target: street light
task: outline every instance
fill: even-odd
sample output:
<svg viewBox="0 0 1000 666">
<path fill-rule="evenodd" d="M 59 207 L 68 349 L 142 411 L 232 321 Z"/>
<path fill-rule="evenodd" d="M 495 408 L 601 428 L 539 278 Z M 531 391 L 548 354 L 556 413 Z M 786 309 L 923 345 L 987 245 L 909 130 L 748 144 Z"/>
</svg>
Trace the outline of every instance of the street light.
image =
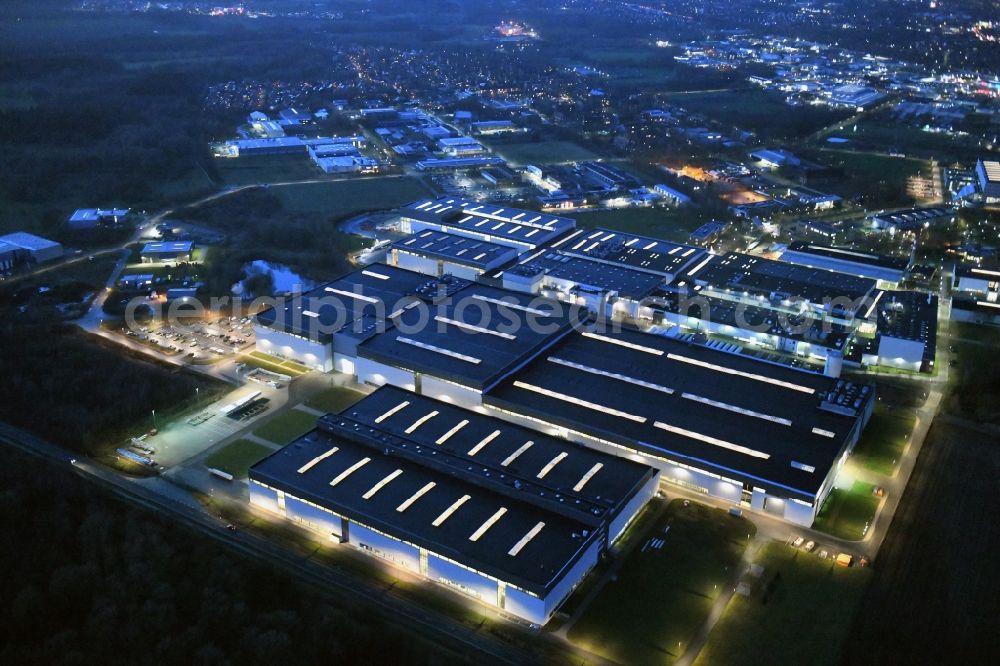
<svg viewBox="0 0 1000 666">
<path fill-rule="evenodd" d="M 152 410 L 151 410 L 153 422 L 154 429 L 156 429 L 156 422 L 155 409 L 154 409 Z"/>
</svg>

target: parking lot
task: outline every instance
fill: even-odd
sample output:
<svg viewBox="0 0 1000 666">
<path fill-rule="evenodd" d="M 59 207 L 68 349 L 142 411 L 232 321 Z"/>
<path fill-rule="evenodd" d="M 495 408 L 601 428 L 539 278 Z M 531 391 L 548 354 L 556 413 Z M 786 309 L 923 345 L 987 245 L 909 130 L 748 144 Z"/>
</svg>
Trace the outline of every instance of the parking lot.
<svg viewBox="0 0 1000 666">
<path fill-rule="evenodd" d="M 125 335 L 145 343 L 168 355 L 182 355 L 191 361 L 203 363 L 212 363 L 252 348 L 255 343 L 252 321 L 248 318 L 225 318 L 180 325 L 165 324 L 145 326 L 137 330 L 126 330 Z"/>
</svg>

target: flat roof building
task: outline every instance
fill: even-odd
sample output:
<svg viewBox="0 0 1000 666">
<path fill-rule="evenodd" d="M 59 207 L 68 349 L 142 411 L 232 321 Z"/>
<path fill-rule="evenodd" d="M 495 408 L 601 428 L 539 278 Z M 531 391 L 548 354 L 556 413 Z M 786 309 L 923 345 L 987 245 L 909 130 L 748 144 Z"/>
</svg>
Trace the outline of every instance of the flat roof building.
<svg viewBox="0 0 1000 666">
<path fill-rule="evenodd" d="M 418 161 L 415 165 L 419 171 L 438 171 L 461 170 L 475 169 L 494 166 L 504 166 L 506 163 L 502 158 L 494 156 L 477 156 L 473 157 L 463 157 L 433 158 Z"/>
<path fill-rule="evenodd" d="M 425 229 L 392 244 L 388 260 L 391 265 L 435 276 L 450 274 L 473 281 L 486 271 L 494 270 L 517 259 L 517 250 L 512 247 L 440 231 Z"/>
<path fill-rule="evenodd" d="M 145 244 L 140 253 L 140 258 L 143 263 L 174 263 L 187 262 L 191 260 L 193 248 L 193 243 L 189 241 L 167 241 L 163 242 L 152 242 Z"/>
<path fill-rule="evenodd" d="M 424 274 L 383 265 L 375 265 L 353 272 L 298 296 L 281 301 L 278 308 L 270 307 L 255 316 L 256 347 L 258 351 L 299 362 L 309 367 L 326 372 L 334 370 L 354 374 L 354 363 L 359 343 L 392 326 L 391 317 L 401 308 L 415 301 L 414 296 L 422 290 L 461 288 L 466 282 L 459 280 L 438 283 Z"/>
<path fill-rule="evenodd" d="M 25 232 L 15 232 L 0 237 L 0 243 L 17 249 L 19 253 L 24 256 L 30 261 L 36 263 L 45 263 L 62 257 L 64 253 L 62 245 L 57 242 Z"/>
<path fill-rule="evenodd" d="M 693 285 L 715 296 L 761 305 L 771 304 L 776 307 L 788 307 L 805 305 L 818 315 L 828 315 L 848 323 L 870 303 L 876 287 L 876 280 L 831 270 L 777 261 L 740 253 L 732 252 L 722 255 L 708 255 L 684 271 L 675 283 L 679 286 Z"/>
<path fill-rule="evenodd" d="M 524 369 L 500 383 L 484 396 L 484 405 L 514 421 L 532 424 L 600 449 L 643 460 L 660 468 L 667 480 L 807 526 L 811 524 L 831 488 L 834 477 L 858 439 L 872 409 L 874 387 L 799 371 L 658 336 L 624 330 L 618 333 L 575 332 L 549 348 Z"/>
<path fill-rule="evenodd" d="M 895 288 L 903 279 L 912 262 L 912 257 L 903 258 L 891 257 L 840 247 L 795 241 L 780 256 L 781 261 L 815 268 L 841 272 L 876 280 L 881 288 L 890 289 Z"/>
<path fill-rule="evenodd" d="M 564 253 L 588 258 L 606 264 L 620 264 L 632 269 L 663 276 L 669 280 L 683 271 L 686 267 L 694 265 L 706 252 L 702 249 L 657 239 L 606 229 L 581 231 L 555 246 Z"/>
<path fill-rule="evenodd" d="M 419 200 L 400 208 L 402 230 L 407 233 L 430 229 L 471 237 L 513 247 L 519 250 L 530 250 L 557 239 L 575 228 L 576 223 L 573 219 L 525 210 L 444 197 L 445 198 Z"/>
<path fill-rule="evenodd" d="M 503 272 L 503 288 L 547 297 L 572 305 L 582 306 L 599 316 L 612 318 L 627 316 L 637 319 L 642 318 L 641 303 L 665 284 L 665 277 L 656 274 L 643 272 L 620 265 L 602 263 L 588 258 L 561 253 L 557 250 L 544 250 L 530 256 L 517 265 Z"/>
<path fill-rule="evenodd" d="M 130 209 L 126 208 L 120 209 L 108 209 L 89 208 L 85 209 L 77 209 L 68 219 L 68 225 L 71 229 L 78 230 L 90 229 L 95 228 L 102 224 L 117 224 L 120 220 L 128 215 Z"/>
<path fill-rule="evenodd" d="M 1000 161 L 979 159 L 975 169 L 980 191 L 984 197 L 985 203 L 996 203 L 1000 202 Z"/>
<path fill-rule="evenodd" d="M 251 503 L 393 564 L 529 621 L 544 624 L 656 491 L 659 474 L 648 466 L 612 456 L 387 385 L 339 414 L 320 417 L 316 429 L 250 468 Z"/>
</svg>

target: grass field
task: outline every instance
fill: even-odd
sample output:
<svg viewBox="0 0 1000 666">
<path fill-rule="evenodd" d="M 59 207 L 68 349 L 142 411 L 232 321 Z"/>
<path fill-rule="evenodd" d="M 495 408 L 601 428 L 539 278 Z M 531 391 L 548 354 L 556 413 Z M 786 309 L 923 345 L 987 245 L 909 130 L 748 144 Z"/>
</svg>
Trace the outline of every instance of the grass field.
<svg viewBox="0 0 1000 666">
<path fill-rule="evenodd" d="M 683 653 L 687 645 L 704 621 L 721 589 L 731 583 L 737 565 L 755 527 L 747 519 L 733 517 L 723 511 L 695 503 L 685 508 L 681 500 L 674 500 L 641 541 L 642 545 L 632 552 L 614 578 L 607 583 L 569 632 L 570 640 L 619 663 L 630 664 L 672 663 Z M 664 541 L 661 547 L 645 546 L 646 540 L 656 538 Z"/>
<path fill-rule="evenodd" d="M 332 387 L 321 392 L 315 395 L 304 403 L 309 407 L 326 412 L 337 413 L 361 399 L 366 394 L 344 387 Z"/>
<path fill-rule="evenodd" d="M 292 377 L 307 373 L 310 369 L 293 361 L 285 360 L 256 351 L 254 351 L 243 356 L 239 357 L 238 361 L 247 365 L 280 374 L 286 375 Z"/>
<path fill-rule="evenodd" d="M 872 494 L 875 486 L 855 480 L 850 489 L 834 488 L 823 505 L 814 523 L 813 528 L 839 538 L 850 540 L 859 540 L 864 537 L 866 530 L 877 510 L 880 499 Z"/>
<path fill-rule="evenodd" d="M 205 459 L 204 463 L 206 467 L 218 469 L 229 473 L 238 479 L 246 478 L 248 468 L 274 451 L 271 448 L 251 440 L 239 439 L 215 451 Z"/>
<path fill-rule="evenodd" d="M 390 209 L 428 195 L 427 190 L 415 179 L 408 177 L 379 177 L 285 186 L 272 188 L 272 192 L 281 198 L 285 209 L 292 212 L 321 213 L 330 217 L 336 217 L 367 210 Z"/>
<path fill-rule="evenodd" d="M 303 155 L 268 155 L 234 158 L 215 158 L 214 165 L 221 179 L 228 185 L 244 185 L 326 178 L 328 177 L 316 168 L 304 153 Z"/>
<path fill-rule="evenodd" d="M 906 444 L 915 424 L 915 415 L 910 413 L 877 408 L 871 418 L 852 456 L 857 463 L 870 470 L 882 474 L 891 475 L 901 457 Z"/>
<path fill-rule="evenodd" d="M 514 165 L 541 164 L 581 161 L 596 159 L 598 156 L 585 148 L 574 143 L 566 141 L 541 141 L 537 142 L 502 144 L 493 145 L 494 150 Z"/>
<path fill-rule="evenodd" d="M 849 629 L 872 569 L 838 567 L 832 562 L 779 543 L 768 543 L 754 559 L 765 568 L 760 580 L 749 597 L 734 595 L 695 662 L 696 666 L 723 664 L 729 666 L 802 663 L 818 666 L 838 664 L 841 646 L 848 636 Z"/>
<path fill-rule="evenodd" d="M 927 176 L 927 164 L 921 160 L 912 159 L 908 158 L 831 149 L 820 149 L 821 159 L 829 165 L 842 167 L 853 176 L 860 179 L 884 181 L 904 187 L 908 178 L 914 175 Z"/>
<path fill-rule="evenodd" d="M 315 427 L 316 423 L 316 415 L 299 410 L 292 409 L 276 417 L 253 431 L 255 436 L 283 445 L 287 444 Z"/>
<path fill-rule="evenodd" d="M 670 240 L 686 242 L 691 232 L 705 221 L 702 213 L 689 209 L 645 208 L 622 208 L 580 213 L 572 215 L 577 221 L 579 226 L 586 229 L 605 228 Z"/>
<path fill-rule="evenodd" d="M 793 109 L 786 104 L 783 96 L 754 88 L 746 88 L 703 93 L 679 94 L 671 97 L 671 102 L 684 108 L 690 112 L 702 114 L 723 123 L 777 138 L 801 138 L 846 117 L 849 113 L 802 107 Z"/>
</svg>

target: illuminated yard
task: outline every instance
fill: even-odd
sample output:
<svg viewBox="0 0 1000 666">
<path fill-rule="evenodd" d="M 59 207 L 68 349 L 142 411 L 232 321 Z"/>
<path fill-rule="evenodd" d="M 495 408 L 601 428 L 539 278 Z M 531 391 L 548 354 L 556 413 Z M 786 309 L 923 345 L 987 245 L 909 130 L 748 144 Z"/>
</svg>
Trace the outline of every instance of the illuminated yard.
<svg viewBox="0 0 1000 666">
<path fill-rule="evenodd" d="M 915 416 L 911 413 L 876 409 L 859 442 L 852 456 L 857 463 L 872 471 L 887 475 L 892 474 L 902 454 L 915 423 Z"/>
<path fill-rule="evenodd" d="M 736 567 L 755 528 L 747 519 L 734 517 L 721 510 L 694 503 L 684 508 L 682 500 L 675 500 L 661 517 L 652 525 L 617 573 L 605 585 L 569 632 L 570 639 L 589 650 L 622 664 L 671 663 L 682 655 L 687 645 L 706 618 L 715 600 L 726 585 L 731 585 Z"/>
<path fill-rule="evenodd" d="M 851 540 L 861 540 L 865 535 L 866 529 L 874 517 L 881 499 L 873 495 L 874 486 L 856 480 L 849 489 L 841 488 L 834 488 L 820 510 L 813 527 L 836 537 Z"/>
</svg>

